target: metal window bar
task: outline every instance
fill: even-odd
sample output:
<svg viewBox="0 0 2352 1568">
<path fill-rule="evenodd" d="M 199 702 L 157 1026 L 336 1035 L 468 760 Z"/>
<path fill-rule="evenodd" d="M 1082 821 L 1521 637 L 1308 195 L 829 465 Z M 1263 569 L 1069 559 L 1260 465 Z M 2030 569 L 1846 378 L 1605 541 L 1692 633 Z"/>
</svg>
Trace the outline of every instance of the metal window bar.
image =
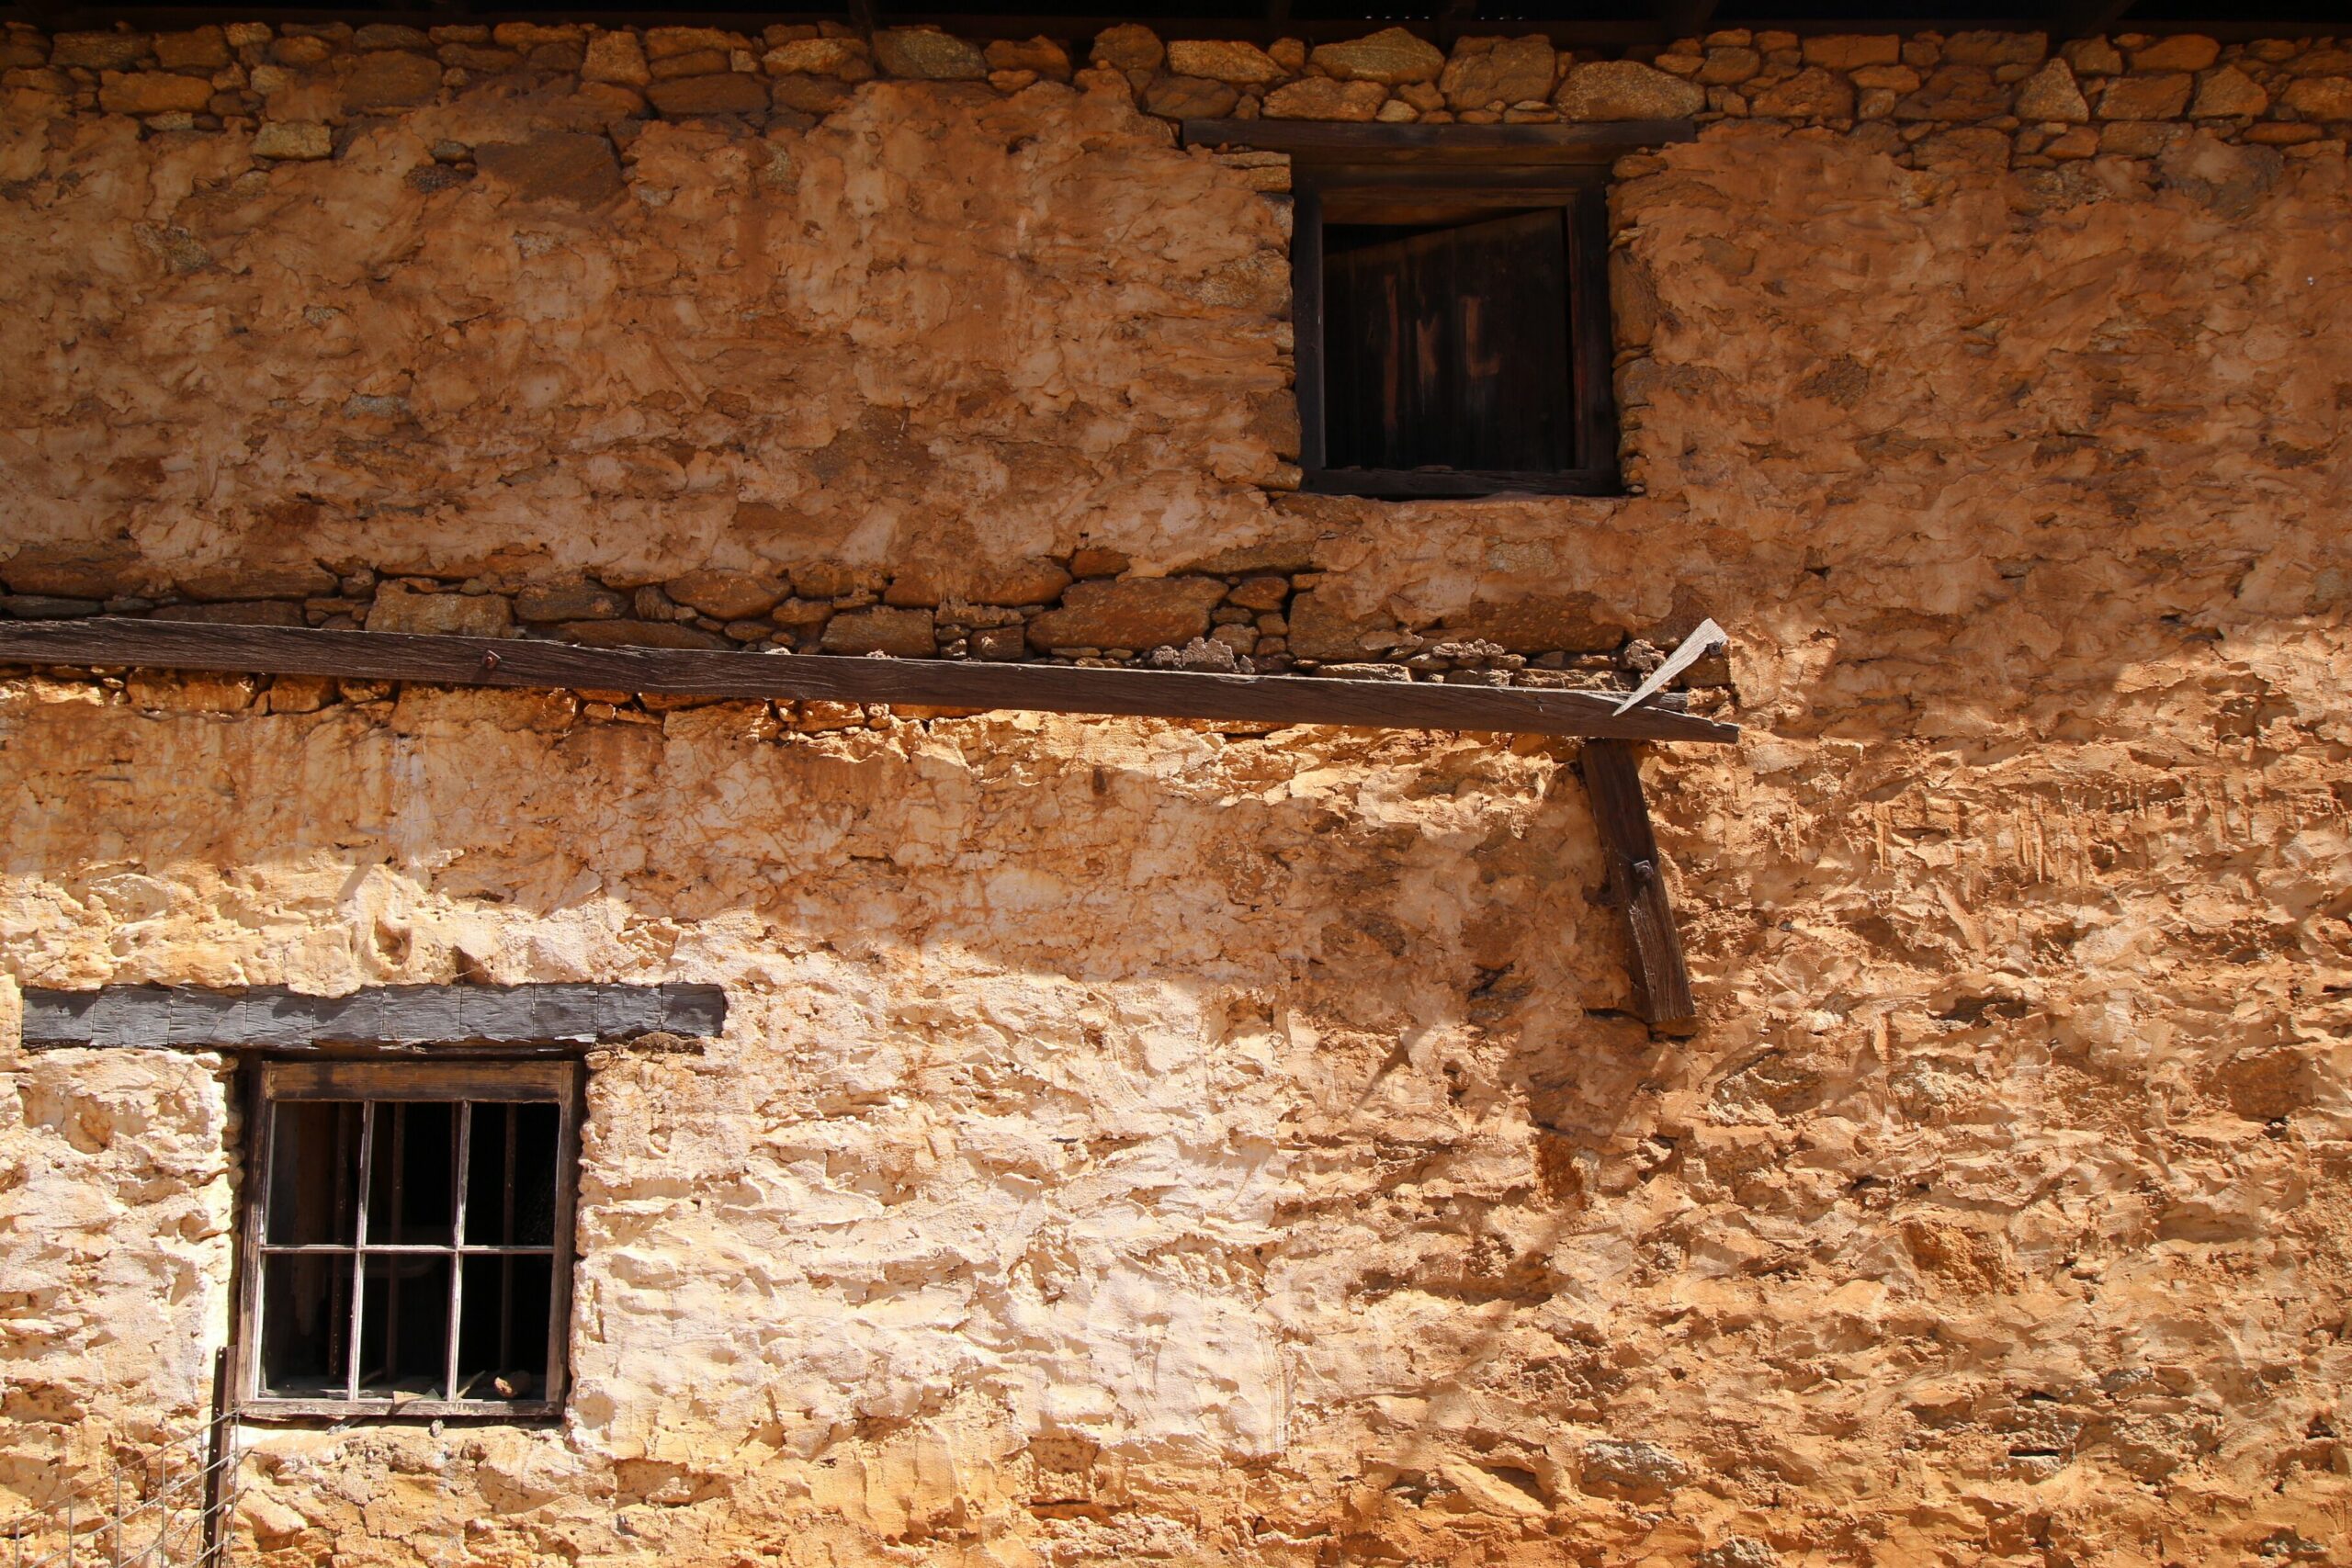
<svg viewBox="0 0 2352 1568">
<path fill-rule="evenodd" d="M 242 1495 L 242 1455 L 232 1423 L 220 1421 L 195 1433 L 162 1441 L 128 1454 L 117 1448 L 107 1477 L 68 1484 L 62 1497 L 0 1522 L 0 1564 L 11 1568 L 227 1568 L 232 1561 L 232 1524 Z"/>
</svg>

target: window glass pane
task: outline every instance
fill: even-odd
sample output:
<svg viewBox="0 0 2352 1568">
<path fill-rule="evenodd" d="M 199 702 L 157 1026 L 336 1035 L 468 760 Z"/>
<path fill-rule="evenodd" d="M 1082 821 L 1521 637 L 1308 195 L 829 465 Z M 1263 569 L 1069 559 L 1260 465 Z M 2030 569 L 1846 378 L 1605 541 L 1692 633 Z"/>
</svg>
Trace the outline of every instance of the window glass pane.
<svg viewBox="0 0 2352 1568">
<path fill-rule="evenodd" d="M 381 1398 L 387 1393 L 440 1397 L 445 1385 L 450 1285 L 450 1258 L 447 1256 L 374 1256 L 367 1258 L 360 1337 L 361 1393 Z"/>
<path fill-rule="evenodd" d="M 289 1100 L 275 1104 L 266 1239 L 275 1245 L 351 1245 L 354 1240 L 362 1105 L 346 1101 Z"/>
<path fill-rule="evenodd" d="M 352 1258 L 345 1254 L 267 1257 L 262 1263 L 261 1387 L 263 1393 L 278 1397 L 318 1397 L 340 1399 L 345 1396 Z"/>
<path fill-rule="evenodd" d="M 560 1108 L 549 1102 L 481 1103 L 474 1104 L 467 1198 L 466 1243 L 476 1246 L 551 1246 L 554 1240 Z"/>
<path fill-rule="evenodd" d="M 552 1258 L 547 1256 L 467 1257 L 459 1337 L 458 1397 L 486 1400 L 530 1400 L 545 1397 L 545 1375 L 549 1358 L 549 1316 L 553 1280 Z"/>
<path fill-rule="evenodd" d="M 368 1196 L 368 1239 L 372 1243 L 449 1245 L 452 1237 L 455 1197 L 455 1105 L 447 1102 L 384 1101 L 377 1103 Z"/>
</svg>

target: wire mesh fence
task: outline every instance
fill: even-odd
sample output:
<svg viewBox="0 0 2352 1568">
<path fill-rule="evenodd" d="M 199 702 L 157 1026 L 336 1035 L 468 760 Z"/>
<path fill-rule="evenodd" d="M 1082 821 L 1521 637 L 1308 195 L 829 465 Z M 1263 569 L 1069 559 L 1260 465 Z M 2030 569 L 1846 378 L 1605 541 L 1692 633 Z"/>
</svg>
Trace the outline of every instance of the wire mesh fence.
<svg viewBox="0 0 2352 1568">
<path fill-rule="evenodd" d="M 135 1450 L 118 1450 L 107 1475 L 72 1486 L 56 1501 L 0 1523 L 0 1568 L 220 1568 L 227 1563 L 231 1529 L 241 1492 L 241 1458 L 232 1424 L 217 1421 L 203 1430 Z"/>
</svg>

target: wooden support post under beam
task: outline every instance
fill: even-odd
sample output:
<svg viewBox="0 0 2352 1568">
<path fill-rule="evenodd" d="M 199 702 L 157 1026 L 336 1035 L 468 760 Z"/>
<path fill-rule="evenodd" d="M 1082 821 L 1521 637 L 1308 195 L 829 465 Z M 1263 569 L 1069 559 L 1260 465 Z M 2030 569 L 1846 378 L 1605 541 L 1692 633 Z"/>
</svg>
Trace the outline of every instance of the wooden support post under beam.
<svg viewBox="0 0 2352 1568">
<path fill-rule="evenodd" d="M 1623 740 L 1600 739 L 1589 742 L 1581 752 L 1584 779 L 1604 849 L 1611 896 L 1622 910 L 1628 936 L 1630 965 L 1644 1018 L 1655 1027 L 1683 1033 L 1695 1026 L 1695 1006 L 1633 746 Z"/>
<path fill-rule="evenodd" d="M 1234 721 L 1505 732 L 1655 740 L 1735 741 L 1738 727 L 1646 704 L 1620 716 L 1611 694 L 1577 691 L 1013 663 L 588 647 L 549 641 L 361 632 L 101 617 L 0 625 L 0 663 L 171 669 L 514 687 L 608 689 L 756 700 L 808 700 Z"/>
</svg>

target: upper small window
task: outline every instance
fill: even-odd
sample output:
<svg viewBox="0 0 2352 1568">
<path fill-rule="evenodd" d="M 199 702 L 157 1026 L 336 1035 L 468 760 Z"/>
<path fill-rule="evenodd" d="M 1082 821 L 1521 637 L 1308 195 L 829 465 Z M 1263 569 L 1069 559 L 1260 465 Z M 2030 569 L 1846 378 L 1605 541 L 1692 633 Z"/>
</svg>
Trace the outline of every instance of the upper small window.
<svg viewBox="0 0 2352 1568">
<path fill-rule="evenodd" d="M 1296 172 L 1294 248 L 1297 380 L 1306 488 L 1315 491 L 1394 497 L 1476 496 L 1500 492 L 1610 493 L 1619 489 L 1602 170 L 1516 166 L 1435 169 L 1303 164 Z"/>
<path fill-rule="evenodd" d="M 576 1156 L 578 1066 L 571 1062 L 273 1063 L 262 1066 L 248 1170 L 255 1175 L 244 1209 L 243 1407 L 254 1415 L 551 1416 L 563 1400 Z"/>
</svg>

